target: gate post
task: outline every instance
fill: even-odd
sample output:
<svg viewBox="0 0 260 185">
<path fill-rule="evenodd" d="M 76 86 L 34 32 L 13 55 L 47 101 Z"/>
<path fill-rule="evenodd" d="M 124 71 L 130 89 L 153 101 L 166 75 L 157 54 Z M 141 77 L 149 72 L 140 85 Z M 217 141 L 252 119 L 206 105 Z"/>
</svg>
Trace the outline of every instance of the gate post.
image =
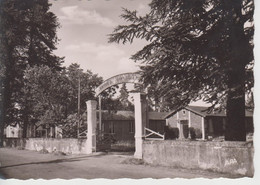
<svg viewBox="0 0 260 185">
<path fill-rule="evenodd" d="M 143 141 L 144 131 L 144 127 L 146 126 L 147 118 L 147 114 L 146 97 L 145 95 L 138 92 L 139 93 L 134 93 L 134 99 L 135 125 L 135 150 L 134 157 L 140 159 L 142 159 Z"/>
<path fill-rule="evenodd" d="M 87 147 L 86 151 L 88 155 L 89 154 L 93 153 L 93 151 L 96 151 L 96 112 L 97 102 L 94 100 L 90 100 L 86 102 L 87 106 L 87 122 L 88 126 L 87 133 Z"/>
</svg>

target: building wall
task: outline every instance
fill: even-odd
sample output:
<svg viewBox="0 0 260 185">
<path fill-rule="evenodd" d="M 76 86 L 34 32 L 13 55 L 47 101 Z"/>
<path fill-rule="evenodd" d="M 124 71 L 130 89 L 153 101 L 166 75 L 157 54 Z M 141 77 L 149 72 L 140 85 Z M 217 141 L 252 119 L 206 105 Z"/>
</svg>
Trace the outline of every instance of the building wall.
<svg viewBox="0 0 260 185">
<path fill-rule="evenodd" d="M 123 141 L 130 140 L 134 140 L 135 129 L 134 128 L 134 121 L 132 120 L 105 120 L 103 121 L 104 125 L 104 132 L 107 133 L 111 133 L 117 141 Z M 132 125 L 132 129 L 130 128 Z"/>
<path fill-rule="evenodd" d="M 201 129 L 202 117 L 202 116 L 196 114 L 185 109 L 181 109 L 183 110 L 178 111 L 178 114 L 179 120 L 189 120 L 189 111 L 190 113 L 191 123 L 191 127 L 197 128 Z M 166 119 L 166 125 L 169 125 L 171 127 L 177 127 L 177 113 L 176 113 L 170 117 Z M 182 112 L 185 111 L 185 114 Z"/>
<path fill-rule="evenodd" d="M 214 142 L 186 141 L 171 140 L 157 141 L 147 141 L 147 140 L 143 142 L 143 159 L 146 163 L 154 165 L 160 165 L 179 168 L 194 169 L 198 170 L 198 169 L 214 171 L 224 173 L 228 173 L 236 175 L 248 176 L 252 177 L 254 174 L 254 168 L 253 163 L 254 153 L 253 142 Z"/>
<path fill-rule="evenodd" d="M 191 127 L 193 127 L 193 128 L 202 130 L 202 119 L 203 117 L 192 112 L 190 112 L 191 122 Z"/>
<path fill-rule="evenodd" d="M 217 137 L 225 135 L 224 134 L 226 118 L 224 117 L 208 117 L 207 120 L 206 135 L 209 136 L 214 137 L 212 138 Z"/>
<path fill-rule="evenodd" d="M 22 130 L 17 123 L 16 126 L 14 126 L 8 125 L 5 129 L 6 138 L 20 138 L 22 135 Z"/>
<path fill-rule="evenodd" d="M 185 109 L 182 109 L 170 117 L 166 119 L 166 125 L 167 125 L 172 128 L 179 128 L 180 130 L 180 126 L 178 122 L 178 118 L 180 120 L 188 120 L 189 126 L 193 128 L 196 133 L 197 137 L 201 138 L 202 128 L 202 119 L 203 117 L 190 111 Z M 185 137 L 187 137 L 186 134 L 185 135 L 184 133 Z M 190 124 L 189 122 L 190 120 Z"/>
<path fill-rule="evenodd" d="M 172 128 L 177 128 L 177 114 L 175 114 L 170 117 L 166 119 L 166 125 Z"/>
<path fill-rule="evenodd" d="M 212 117 L 207 117 L 206 120 L 205 124 L 206 128 L 206 135 L 214 138 L 215 137 L 224 136 L 225 131 L 226 117 L 220 116 L 214 116 L 216 117 L 210 116 Z M 248 133 L 252 133 L 254 132 L 253 119 L 252 117 L 247 117 L 245 118 L 246 132 Z"/>
<path fill-rule="evenodd" d="M 149 120 L 149 124 L 148 128 L 152 130 L 161 133 L 159 134 L 164 134 L 165 130 L 164 127 L 165 129 L 166 121 L 164 120 Z"/>
<path fill-rule="evenodd" d="M 117 141 L 132 141 L 134 140 L 135 130 L 135 124 L 134 120 L 105 120 L 103 121 L 104 125 L 104 132 L 107 133 L 111 133 Z M 149 120 L 148 128 L 149 128 L 154 131 L 158 132 L 162 134 L 164 133 L 164 128 L 166 123 L 165 120 Z"/>
</svg>

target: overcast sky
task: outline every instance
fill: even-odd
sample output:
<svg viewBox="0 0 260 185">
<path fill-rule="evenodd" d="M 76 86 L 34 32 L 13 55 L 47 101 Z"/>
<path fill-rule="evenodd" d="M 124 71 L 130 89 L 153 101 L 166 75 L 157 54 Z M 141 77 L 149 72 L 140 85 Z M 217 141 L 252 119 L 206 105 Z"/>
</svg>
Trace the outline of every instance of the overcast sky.
<svg viewBox="0 0 260 185">
<path fill-rule="evenodd" d="M 126 8 L 132 10 L 137 10 L 141 16 L 142 15 L 149 11 L 149 5 L 150 0 L 71 0 L 49 0 L 52 5 L 51 10 L 58 18 L 61 26 L 58 30 L 58 36 L 60 41 L 55 52 L 58 56 L 65 56 L 65 61 L 64 65 L 68 66 L 72 63 L 78 63 L 86 71 L 87 69 L 92 71 L 93 73 L 97 73 L 105 79 L 118 74 L 128 72 L 133 72 L 138 70 L 137 64 L 130 60 L 131 55 L 142 48 L 146 43 L 143 41 L 135 40 L 133 44 L 125 44 L 127 45 L 112 43 L 114 44 L 108 43 L 108 34 L 112 33 L 116 26 L 122 24 L 127 24 L 124 20 L 119 17 L 122 13 L 122 8 Z M 255 20 L 258 17 L 259 13 L 255 9 Z M 258 35 L 255 35 L 255 41 L 258 40 Z M 255 51 L 255 58 L 259 54 Z M 257 77 L 259 73 L 255 73 L 255 77 Z M 254 90 L 258 90 L 257 85 Z M 257 64 L 254 69 L 258 68 Z M 256 1 L 256 9 L 258 8 Z M 256 32 L 257 30 L 257 24 L 256 26 Z"/>
<path fill-rule="evenodd" d="M 111 34 L 117 25 L 127 23 L 119 17 L 122 13 L 122 7 L 132 10 L 137 10 L 141 15 L 150 10 L 148 4 L 151 0 L 143 0 L 141 1 L 135 0 L 61 0 L 51 0 L 52 6 L 51 11 L 57 15 L 61 26 L 58 30 L 58 36 L 60 41 L 55 52 L 58 56 L 65 56 L 65 67 L 73 63 L 78 63 L 84 70 L 88 69 L 95 73 L 97 73 L 105 79 L 118 74 L 126 72 L 133 72 L 138 70 L 136 63 L 129 59 L 131 55 L 142 48 L 145 44 L 145 42 L 136 40 L 133 44 L 125 44 L 127 45 L 112 43 L 114 44 L 108 43 L 108 34 Z"/>
</svg>

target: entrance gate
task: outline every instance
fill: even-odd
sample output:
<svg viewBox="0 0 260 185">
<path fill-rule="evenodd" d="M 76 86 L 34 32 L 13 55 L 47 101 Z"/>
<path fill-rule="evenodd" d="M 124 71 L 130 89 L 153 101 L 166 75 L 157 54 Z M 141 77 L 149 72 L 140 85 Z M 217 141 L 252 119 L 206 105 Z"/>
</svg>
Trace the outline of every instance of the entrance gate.
<svg viewBox="0 0 260 185">
<path fill-rule="evenodd" d="M 115 138 L 114 138 L 113 134 L 98 130 L 96 137 L 96 150 L 97 152 L 102 151 L 107 151 L 111 149 L 111 145 L 115 142 Z"/>
<path fill-rule="evenodd" d="M 144 93 L 140 92 L 135 92 L 134 95 L 135 122 L 135 152 L 134 157 L 137 158 L 142 158 L 142 146 L 144 134 L 144 129 L 146 125 L 147 119 L 147 115 L 146 96 Z M 108 88 L 114 85 L 124 83 L 129 83 L 140 84 L 139 77 L 140 79 L 140 74 L 136 73 L 125 73 L 113 77 L 108 79 L 101 84 L 96 90 L 96 96 L 99 96 L 99 131 L 103 130 L 102 129 L 102 125 L 101 102 L 101 98 L 100 93 L 107 89 Z M 93 100 L 88 100 L 87 103 L 88 125 L 88 130 L 87 153 L 89 154 L 96 150 L 97 148 L 97 139 L 96 126 L 97 121 L 96 120 L 96 112 L 97 102 Z"/>
</svg>

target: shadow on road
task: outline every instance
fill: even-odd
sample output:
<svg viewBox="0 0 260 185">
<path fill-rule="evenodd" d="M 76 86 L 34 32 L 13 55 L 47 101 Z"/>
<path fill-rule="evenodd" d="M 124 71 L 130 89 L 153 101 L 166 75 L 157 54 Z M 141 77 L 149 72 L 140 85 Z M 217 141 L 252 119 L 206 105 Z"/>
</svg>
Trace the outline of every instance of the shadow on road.
<svg viewBox="0 0 260 185">
<path fill-rule="evenodd" d="M 100 157 L 108 154 L 104 153 L 100 153 L 102 154 L 94 155 L 84 156 L 78 157 L 68 158 L 62 159 L 58 159 L 46 161 L 35 162 L 31 162 L 19 164 L 15 164 L 6 166 L 1 166 L 0 169 L 9 168 L 14 167 L 27 165 L 42 164 L 60 163 L 67 162 L 73 162 L 77 161 L 86 160 L 87 158 L 96 157 Z"/>
</svg>

